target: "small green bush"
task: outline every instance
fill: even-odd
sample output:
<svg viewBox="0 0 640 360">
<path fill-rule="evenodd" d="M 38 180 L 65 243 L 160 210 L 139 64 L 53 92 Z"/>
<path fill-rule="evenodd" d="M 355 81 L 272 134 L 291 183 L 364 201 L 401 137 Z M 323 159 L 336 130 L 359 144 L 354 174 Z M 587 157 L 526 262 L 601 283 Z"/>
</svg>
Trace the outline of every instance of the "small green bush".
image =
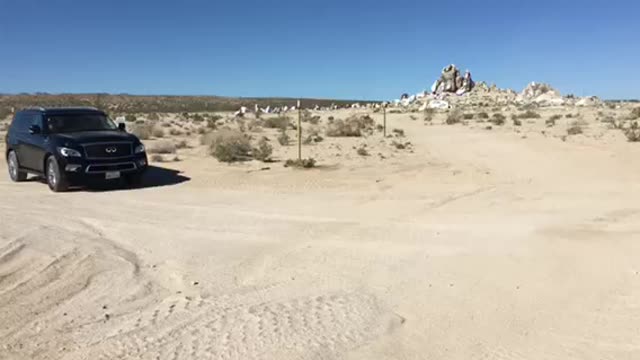
<svg viewBox="0 0 640 360">
<path fill-rule="evenodd" d="M 302 168 L 309 169 L 307 168 L 312 168 L 316 166 L 316 160 L 312 158 L 307 158 L 309 159 L 300 159 L 302 160 L 296 159 L 295 160 L 291 159 L 287 160 L 284 165 L 285 167 Z"/>
<path fill-rule="evenodd" d="M 289 118 L 285 116 L 277 116 L 279 117 L 274 117 L 265 119 L 263 125 L 264 123 L 264 127 L 268 128 L 277 129 L 285 129 L 289 126 L 290 122 Z"/>
<path fill-rule="evenodd" d="M 495 113 L 491 118 L 489 121 L 493 124 L 497 126 L 500 126 L 505 124 L 506 118 L 503 114 L 499 113 Z"/>
<path fill-rule="evenodd" d="M 249 139 L 242 133 L 236 130 L 221 130 L 217 132 L 209 134 L 201 141 L 209 146 L 209 151 L 211 155 L 220 161 L 231 163 L 231 162 L 244 161 L 251 159 L 252 148 Z"/>
<path fill-rule="evenodd" d="M 253 157 L 257 160 L 264 162 L 271 161 L 271 157 L 273 152 L 273 147 L 269 143 L 267 138 L 263 137 L 262 139 L 258 141 L 257 147 L 253 149 Z"/>
<path fill-rule="evenodd" d="M 280 145 L 284 146 L 288 146 L 290 142 L 290 138 L 285 129 L 282 129 L 277 139 Z"/>
</svg>

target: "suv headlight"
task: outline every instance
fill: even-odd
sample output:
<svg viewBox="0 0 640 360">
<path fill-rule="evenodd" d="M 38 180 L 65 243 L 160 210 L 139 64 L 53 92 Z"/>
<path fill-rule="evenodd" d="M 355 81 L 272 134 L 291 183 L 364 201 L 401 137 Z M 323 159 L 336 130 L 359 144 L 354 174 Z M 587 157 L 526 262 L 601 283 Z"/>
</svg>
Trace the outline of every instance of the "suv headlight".
<svg viewBox="0 0 640 360">
<path fill-rule="evenodd" d="M 138 145 L 135 149 L 135 154 L 138 154 L 143 153 L 147 150 L 145 150 L 145 146 L 142 144 Z"/>
<path fill-rule="evenodd" d="M 61 155 L 65 157 L 80 157 L 82 156 L 80 152 L 76 150 L 70 148 L 64 147 L 59 147 L 58 150 Z"/>
</svg>

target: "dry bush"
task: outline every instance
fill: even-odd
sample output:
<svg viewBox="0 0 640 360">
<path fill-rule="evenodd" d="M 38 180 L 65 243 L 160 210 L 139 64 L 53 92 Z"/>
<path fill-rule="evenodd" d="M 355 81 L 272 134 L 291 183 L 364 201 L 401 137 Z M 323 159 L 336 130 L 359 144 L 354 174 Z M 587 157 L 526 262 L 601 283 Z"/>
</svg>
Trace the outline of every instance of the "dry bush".
<svg viewBox="0 0 640 360">
<path fill-rule="evenodd" d="M 203 116 L 199 114 L 196 114 L 192 116 L 192 118 L 193 122 L 198 123 L 200 123 L 204 121 L 204 117 Z"/>
<path fill-rule="evenodd" d="M 245 161 L 251 159 L 251 153 L 252 149 L 250 141 L 244 134 L 236 130 L 229 130 L 225 129 L 220 131 L 208 134 L 201 139 L 201 142 L 209 147 L 210 154 L 221 162 L 229 162 Z"/>
<path fill-rule="evenodd" d="M 151 156 L 151 161 L 156 162 L 164 162 L 164 157 L 162 155 L 158 154 L 155 154 Z"/>
<path fill-rule="evenodd" d="M 222 116 L 217 114 L 213 114 L 212 116 L 211 114 L 209 120 L 214 122 L 218 122 L 217 121 L 222 119 L 223 118 Z"/>
<path fill-rule="evenodd" d="M 630 115 L 631 120 L 634 120 L 640 118 L 640 107 L 635 107 L 637 108 L 632 109 Z"/>
<path fill-rule="evenodd" d="M 264 120 L 264 127 L 268 128 L 277 129 L 285 129 L 289 126 L 290 122 L 289 118 L 285 116 L 277 116 L 279 117 L 275 117 L 269 118 Z"/>
<path fill-rule="evenodd" d="M 163 138 L 165 135 L 164 129 L 156 127 L 152 127 L 152 136 L 158 138 Z"/>
<path fill-rule="evenodd" d="M 357 149 L 357 154 L 361 156 L 368 156 L 370 155 L 366 148 L 366 145 L 363 145 Z"/>
<path fill-rule="evenodd" d="M 170 135 L 174 136 L 178 136 L 183 134 L 183 132 L 182 131 L 178 129 L 173 128 L 169 130 Z"/>
<path fill-rule="evenodd" d="M 467 113 L 463 114 L 463 119 L 468 120 L 472 120 L 474 118 L 474 114 L 472 113 Z"/>
<path fill-rule="evenodd" d="M 336 120 L 327 127 L 326 135 L 330 137 L 360 137 L 367 133 L 372 133 L 375 126 L 375 121 L 368 115 L 355 115 L 343 120 Z"/>
<path fill-rule="evenodd" d="M 495 113 L 491 118 L 489 121 L 490 122 L 495 125 L 498 126 L 504 125 L 506 118 L 503 114 L 499 113 Z"/>
<path fill-rule="evenodd" d="M 125 117 L 125 121 L 128 122 L 136 122 L 137 119 L 135 115 L 131 114 L 127 114 Z"/>
<path fill-rule="evenodd" d="M 167 128 L 172 126 L 172 124 L 168 122 L 165 122 L 161 124 L 162 127 L 166 127 Z"/>
<path fill-rule="evenodd" d="M 640 128 L 637 121 L 635 121 L 631 124 L 630 128 L 623 130 L 625 135 L 630 142 L 640 142 Z"/>
<path fill-rule="evenodd" d="M 405 135 L 404 130 L 396 128 L 395 127 L 392 131 L 396 136 L 397 137 L 404 137 Z"/>
<path fill-rule="evenodd" d="M 259 120 L 255 119 L 251 119 L 246 125 L 248 130 L 252 132 L 261 132 L 263 131 L 261 122 Z"/>
<path fill-rule="evenodd" d="M 147 118 L 149 119 L 147 120 L 155 121 L 159 121 L 160 119 L 159 115 L 156 113 L 153 113 L 149 114 Z"/>
<path fill-rule="evenodd" d="M 153 126 L 150 124 L 144 124 L 146 123 L 139 124 L 137 123 L 132 126 L 130 131 L 129 132 L 137 137 L 142 140 L 147 140 L 151 138 L 153 130 Z"/>
<path fill-rule="evenodd" d="M 288 146 L 290 142 L 290 138 L 285 129 L 282 129 L 279 136 L 278 135 L 277 139 L 280 145 L 284 146 Z"/>
<path fill-rule="evenodd" d="M 287 160 L 284 165 L 285 167 L 302 168 L 309 169 L 307 168 L 312 168 L 316 166 L 316 160 L 312 158 L 307 158 L 309 159 L 300 159 L 302 160 L 296 159 L 295 160 L 291 159 Z"/>
<path fill-rule="evenodd" d="M 538 113 L 532 110 L 528 110 L 524 112 L 513 116 L 515 117 L 513 118 L 520 119 L 536 119 L 541 118 L 541 115 Z"/>
<path fill-rule="evenodd" d="M 513 120 L 513 125 L 516 126 L 522 126 L 522 121 L 519 119 L 515 118 L 511 120 Z"/>
<path fill-rule="evenodd" d="M 175 144 L 176 149 L 183 149 L 188 148 L 188 144 L 186 140 L 181 140 Z"/>
<path fill-rule="evenodd" d="M 154 143 L 147 146 L 147 152 L 151 154 L 172 154 L 176 152 L 176 145 L 175 145 L 170 141 L 166 140 L 162 140 Z"/>
<path fill-rule="evenodd" d="M 209 119 L 207 121 L 207 128 L 212 129 L 216 129 L 217 127 L 217 120 Z"/>
<path fill-rule="evenodd" d="M 269 143 L 267 138 L 264 137 L 258 141 L 257 147 L 253 149 L 253 153 L 252 154 L 255 159 L 263 162 L 267 162 L 271 161 L 271 157 L 273 152 L 273 147 Z"/>
<path fill-rule="evenodd" d="M 199 127 L 201 128 L 198 128 L 196 132 L 201 135 L 205 134 L 207 132 L 207 128 L 203 127 Z"/>
<path fill-rule="evenodd" d="M 567 118 L 572 118 L 575 116 L 573 114 L 569 113 L 564 116 Z"/>
<path fill-rule="evenodd" d="M 477 118 L 480 119 L 484 120 L 489 119 L 489 117 L 488 113 L 484 112 L 481 112 L 477 114 Z"/>
<path fill-rule="evenodd" d="M 432 121 L 435 114 L 435 109 L 431 108 L 426 108 L 424 111 L 424 121 L 430 122 Z"/>
<path fill-rule="evenodd" d="M 462 114 L 459 110 L 454 110 L 449 113 L 445 121 L 446 124 L 448 125 L 452 125 L 457 124 L 461 122 Z"/>
<path fill-rule="evenodd" d="M 582 134 L 583 132 L 583 130 L 581 126 L 576 122 L 575 122 L 571 124 L 571 125 L 567 130 L 567 134 L 570 135 L 575 135 Z"/>
</svg>

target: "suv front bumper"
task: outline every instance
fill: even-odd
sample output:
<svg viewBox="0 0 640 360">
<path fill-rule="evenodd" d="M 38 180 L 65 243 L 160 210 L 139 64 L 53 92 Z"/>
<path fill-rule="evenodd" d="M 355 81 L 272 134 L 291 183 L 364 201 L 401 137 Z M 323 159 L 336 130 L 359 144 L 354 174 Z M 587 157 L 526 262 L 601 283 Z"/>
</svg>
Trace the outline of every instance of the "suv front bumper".
<svg viewBox="0 0 640 360">
<path fill-rule="evenodd" d="M 65 174 L 70 182 L 82 182 L 85 180 L 92 180 L 107 179 L 107 174 L 117 174 L 121 177 L 143 173 L 148 168 L 148 162 L 146 153 L 141 153 L 130 157 L 113 160 L 109 159 L 99 160 L 89 160 L 77 157 L 59 157 L 58 161 L 61 169 Z"/>
</svg>

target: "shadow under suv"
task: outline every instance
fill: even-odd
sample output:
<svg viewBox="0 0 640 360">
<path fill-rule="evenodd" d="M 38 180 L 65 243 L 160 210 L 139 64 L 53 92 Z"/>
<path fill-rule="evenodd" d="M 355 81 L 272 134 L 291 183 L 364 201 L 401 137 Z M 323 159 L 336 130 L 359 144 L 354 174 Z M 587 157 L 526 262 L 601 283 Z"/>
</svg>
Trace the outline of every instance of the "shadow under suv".
<svg viewBox="0 0 640 360">
<path fill-rule="evenodd" d="M 117 125 L 103 112 L 93 108 L 32 108 L 16 112 L 6 137 L 6 156 L 10 178 L 16 182 L 26 180 L 28 172 L 44 176 L 51 190 L 57 192 L 64 191 L 71 185 L 83 185 L 92 179 L 111 181 L 124 179 L 131 186 L 139 184 L 148 164 L 144 146 L 137 137 L 126 132 L 124 124 Z"/>
</svg>

